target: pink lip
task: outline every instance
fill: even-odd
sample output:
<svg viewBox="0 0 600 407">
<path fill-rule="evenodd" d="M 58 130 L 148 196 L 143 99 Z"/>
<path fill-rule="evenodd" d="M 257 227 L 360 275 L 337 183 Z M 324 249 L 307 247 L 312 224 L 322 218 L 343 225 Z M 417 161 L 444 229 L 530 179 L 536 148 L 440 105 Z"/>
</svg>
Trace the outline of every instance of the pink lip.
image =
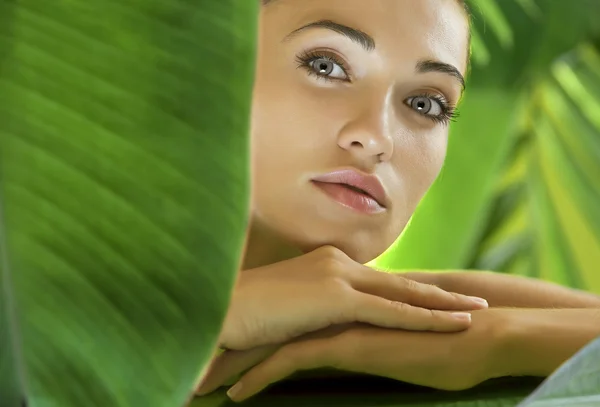
<svg viewBox="0 0 600 407">
<path fill-rule="evenodd" d="M 315 185 L 321 189 L 339 203 L 364 213 L 375 213 L 380 212 L 386 208 L 387 195 L 380 181 L 376 176 L 363 174 L 357 171 L 348 169 L 336 171 L 319 176 L 312 179 Z M 359 189 L 364 192 L 357 191 L 351 188 Z"/>
</svg>

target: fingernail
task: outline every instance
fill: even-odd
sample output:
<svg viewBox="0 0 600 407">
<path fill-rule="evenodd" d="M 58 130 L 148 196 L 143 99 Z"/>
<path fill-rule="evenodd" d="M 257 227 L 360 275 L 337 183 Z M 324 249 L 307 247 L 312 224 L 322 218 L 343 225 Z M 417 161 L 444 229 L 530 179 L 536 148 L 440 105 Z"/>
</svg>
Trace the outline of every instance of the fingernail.
<svg viewBox="0 0 600 407">
<path fill-rule="evenodd" d="M 242 383 L 240 382 L 238 382 L 227 391 L 227 396 L 232 399 L 236 397 L 237 393 L 238 395 L 242 387 Z"/>
<path fill-rule="evenodd" d="M 457 312 L 459 313 L 452 313 L 453 317 L 459 320 L 464 321 L 471 321 L 471 314 L 469 313 Z"/>
<path fill-rule="evenodd" d="M 488 302 L 484 299 L 483 298 L 475 297 L 472 296 L 468 298 L 472 299 L 471 300 L 477 303 L 485 306 L 486 307 L 490 306 L 489 305 Z"/>
</svg>

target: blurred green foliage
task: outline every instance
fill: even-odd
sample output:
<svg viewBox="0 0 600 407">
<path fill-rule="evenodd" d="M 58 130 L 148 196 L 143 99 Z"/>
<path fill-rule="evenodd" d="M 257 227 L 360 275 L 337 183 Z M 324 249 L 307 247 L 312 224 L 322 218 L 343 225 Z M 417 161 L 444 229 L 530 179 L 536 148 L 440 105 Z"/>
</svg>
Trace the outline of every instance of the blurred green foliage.
<svg viewBox="0 0 600 407">
<path fill-rule="evenodd" d="M 258 2 L 243 0 L 162 1 L 0 0 L 0 186 L 2 210 L 0 252 L 0 407 L 19 407 L 25 395 L 31 407 L 112 406 L 177 407 L 186 399 L 214 347 L 233 282 L 247 218 L 247 138 L 254 44 Z M 453 126 L 446 167 L 397 244 L 376 262 L 386 267 L 431 269 L 478 268 L 528 275 L 600 292 L 600 111 L 600 3 L 596 0 L 473 0 L 473 62 L 460 122 Z M 247 404 L 259 406 L 348 406 L 513 407 L 539 383 L 535 380 L 501 381 L 464 392 L 438 392 L 389 382 L 377 392 L 367 392 L 368 379 L 360 378 L 363 388 L 341 389 L 344 395 L 319 394 L 305 381 L 293 391 L 265 393 Z M 544 396 L 551 404 L 573 390 L 587 397 L 599 379 L 598 344 L 578 359 L 594 366 L 574 363 L 566 374 L 557 376 Z M 192 402 L 194 406 L 231 405 L 222 392 Z M 573 387 L 572 382 L 585 368 L 586 378 Z"/>
<path fill-rule="evenodd" d="M 536 277 L 600 293 L 600 23 L 600 2 L 593 0 L 560 1 L 546 0 L 470 0 L 473 17 L 472 67 L 465 99 L 459 110 L 461 115 L 451 132 L 447 163 L 439 178 L 419 207 L 406 231 L 391 249 L 374 262 L 378 266 L 395 269 L 483 269 Z"/>
<path fill-rule="evenodd" d="M 258 2 L 242 0 L 197 0 L 192 2 L 153 0 L 0 0 L 0 407 L 44 407 L 181 407 L 190 397 L 204 365 L 210 360 L 228 305 L 245 236 L 249 207 L 249 129 L 252 86 L 254 77 Z"/>
</svg>

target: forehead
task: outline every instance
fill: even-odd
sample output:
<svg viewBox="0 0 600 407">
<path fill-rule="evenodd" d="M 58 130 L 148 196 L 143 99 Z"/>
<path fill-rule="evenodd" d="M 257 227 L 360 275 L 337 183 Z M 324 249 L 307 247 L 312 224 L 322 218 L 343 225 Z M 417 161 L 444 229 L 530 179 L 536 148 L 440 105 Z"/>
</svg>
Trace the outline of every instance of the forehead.
<svg viewBox="0 0 600 407">
<path fill-rule="evenodd" d="M 330 20 L 359 29 L 373 37 L 376 44 L 377 52 L 399 63 L 425 59 L 433 59 L 452 64 L 465 73 L 468 50 L 468 22 L 465 12 L 457 0 L 278 0 L 268 7 L 264 16 L 263 23 L 283 36 L 296 29 L 314 21 L 323 20 Z"/>
</svg>

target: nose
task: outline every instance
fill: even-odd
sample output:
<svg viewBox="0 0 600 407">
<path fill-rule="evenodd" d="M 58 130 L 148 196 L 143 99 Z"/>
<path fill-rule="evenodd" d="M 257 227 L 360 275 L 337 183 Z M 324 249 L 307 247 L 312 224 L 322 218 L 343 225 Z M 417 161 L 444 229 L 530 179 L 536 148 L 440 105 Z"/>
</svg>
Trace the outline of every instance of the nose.
<svg viewBox="0 0 600 407">
<path fill-rule="evenodd" d="M 391 126 L 392 112 L 390 102 L 390 96 L 387 95 L 378 102 L 373 103 L 373 98 L 340 130 L 338 137 L 338 146 L 348 151 L 361 160 L 370 161 L 374 159 L 378 162 L 382 162 L 389 161 L 392 157 L 394 145 L 392 134 L 392 124 Z"/>
</svg>

